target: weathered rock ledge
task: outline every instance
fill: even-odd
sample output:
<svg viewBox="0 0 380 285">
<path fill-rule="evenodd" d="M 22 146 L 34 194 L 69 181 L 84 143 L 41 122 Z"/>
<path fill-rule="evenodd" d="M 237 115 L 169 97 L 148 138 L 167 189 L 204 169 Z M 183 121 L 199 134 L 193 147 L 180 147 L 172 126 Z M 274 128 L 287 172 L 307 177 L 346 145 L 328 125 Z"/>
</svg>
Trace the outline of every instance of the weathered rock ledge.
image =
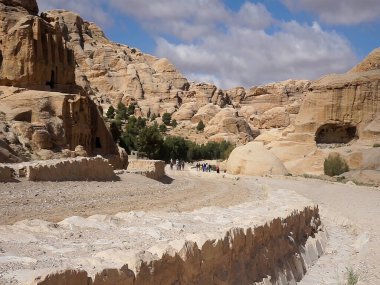
<svg viewBox="0 0 380 285">
<path fill-rule="evenodd" d="M 55 224 L 42 221 L 22 221 L 10 226 L 0 226 L 0 239 L 4 253 L 0 254 L 0 260 L 7 260 L 7 267 L 0 282 L 12 280 L 14 284 L 37 284 L 41 285 L 58 284 L 88 285 L 109 284 L 294 284 L 302 278 L 307 270 L 322 253 L 326 244 L 326 234 L 322 228 L 317 207 L 312 206 L 309 201 L 293 192 L 286 190 L 278 190 L 268 194 L 267 201 L 249 202 L 225 209 L 216 207 L 200 209 L 190 213 L 148 213 L 140 212 L 120 213 L 114 216 L 96 215 L 88 218 L 72 217 Z"/>
</svg>

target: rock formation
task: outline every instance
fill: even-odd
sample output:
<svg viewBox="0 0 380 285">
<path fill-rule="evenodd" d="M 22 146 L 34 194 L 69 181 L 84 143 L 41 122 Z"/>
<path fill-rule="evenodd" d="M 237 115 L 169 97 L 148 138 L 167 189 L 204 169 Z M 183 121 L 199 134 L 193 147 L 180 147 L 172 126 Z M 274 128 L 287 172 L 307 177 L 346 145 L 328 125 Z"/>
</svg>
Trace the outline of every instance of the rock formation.
<svg viewBox="0 0 380 285">
<path fill-rule="evenodd" d="M 380 154 L 380 149 L 373 148 L 374 142 L 378 141 L 380 136 L 380 92 L 379 88 L 380 78 L 380 69 L 376 69 L 378 65 L 378 50 L 374 50 L 362 63 L 346 74 L 335 74 L 326 76 L 311 83 L 308 88 L 298 114 L 293 124 L 278 133 L 276 138 L 260 136 L 256 139 L 265 142 L 267 148 L 283 162 L 290 172 L 319 174 L 323 173 L 323 162 L 330 152 L 339 152 L 347 161 L 352 170 L 366 169 L 375 169 L 379 167 L 374 165 L 369 168 L 365 158 L 369 152 L 376 157 Z"/>
<path fill-rule="evenodd" d="M 235 148 L 230 155 L 227 162 L 227 172 L 234 175 L 238 174 L 245 175 L 261 176 L 268 175 L 283 175 L 289 173 L 281 161 L 273 154 L 264 147 L 262 143 L 258 142 L 251 142 L 245 145 Z"/>
<path fill-rule="evenodd" d="M 66 43 L 62 36 L 62 30 L 57 26 L 52 26 L 41 18 L 37 16 L 38 10 L 36 1 L 2 0 L 0 3 L 0 10 L 3 17 L 0 21 L 0 85 L 17 86 L 31 88 L 35 87 L 42 88 L 53 88 L 57 85 L 71 85 L 75 83 L 75 63 L 73 51 L 67 47 Z"/>
<path fill-rule="evenodd" d="M 139 116 L 158 115 L 168 112 L 178 122 L 178 127 L 169 129 L 169 134 L 182 136 L 200 143 L 225 140 L 241 145 L 256 139 L 281 160 L 289 171 L 297 173 L 304 171 L 321 174 L 323 161 L 332 147 L 352 162 L 359 156 L 353 154 L 369 148 L 380 137 L 379 92 L 379 49 L 374 50 L 364 61 L 345 74 L 325 76 L 313 82 L 305 80 L 290 80 L 247 88 L 239 87 L 223 90 L 212 84 L 190 82 L 167 60 L 148 55 L 135 48 L 111 42 L 99 27 L 82 19 L 79 15 L 64 10 L 44 12 L 38 17 L 38 9 L 35 1 L 1 0 L 0 7 L 5 16 L 0 23 L 0 32 L 7 40 L 0 42 L 0 84 L 14 87 L 2 87 L 0 93 L 0 118 L 5 116 L 5 120 L 0 127 L 4 130 L 0 137 L 9 146 L 1 148 L 0 157 L 7 157 L 7 161 L 15 161 L 14 154 L 25 159 L 55 156 L 45 150 L 66 149 L 73 151 L 77 145 L 82 145 L 89 155 L 99 154 L 122 158 L 99 114 L 111 105 L 136 103 L 135 115 Z M 22 103 L 17 106 L 10 101 L 20 100 L 24 103 L 26 95 L 37 98 L 38 104 Z M 197 132 L 196 127 L 201 119 L 206 125 L 204 132 Z M 45 90 L 32 96 L 31 91 L 19 88 Z M 52 95 L 51 91 L 62 91 L 62 99 Z M 352 163 L 355 169 L 359 164 Z"/>
<path fill-rule="evenodd" d="M 44 15 L 37 17 L 38 9 L 36 1 L 0 0 L 0 11 L 3 16 L 0 20 L 0 94 L 0 105 L 2 134 L 0 138 L 7 143 L 8 147 L 1 147 L 2 162 L 15 162 L 14 156 L 18 156 L 25 160 L 32 158 L 48 158 L 61 156 L 62 151 L 66 149 L 74 151 L 78 145 L 83 146 L 85 152 L 90 155 L 100 154 L 111 158 L 120 157 L 118 149 L 111 136 L 101 116 L 101 108 L 92 101 L 84 89 L 75 83 L 75 62 L 74 51 L 65 38 L 67 31 L 57 22 L 52 21 Z"/>
</svg>

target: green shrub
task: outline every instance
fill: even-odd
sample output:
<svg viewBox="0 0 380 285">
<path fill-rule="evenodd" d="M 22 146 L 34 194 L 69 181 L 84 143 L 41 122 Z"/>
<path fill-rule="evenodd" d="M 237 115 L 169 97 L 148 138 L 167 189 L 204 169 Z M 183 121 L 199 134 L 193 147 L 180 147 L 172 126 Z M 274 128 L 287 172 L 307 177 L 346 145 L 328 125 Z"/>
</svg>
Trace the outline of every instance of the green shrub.
<svg viewBox="0 0 380 285">
<path fill-rule="evenodd" d="M 372 145 L 374 146 L 372 147 L 380 147 L 380 143 L 376 143 Z"/>
<path fill-rule="evenodd" d="M 359 279 L 359 274 L 355 272 L 352 268 L 346 268 L 347 270 L 347 285 L 356 285 L 358 283 Z"/>
<path fill-rule="evenodd" d="M 128 119 L 128 115 L 127 108 L 122 102 L 120 102 L 117 107 L 116 113 L 116 117 L 114 118 L 117 118 L 119 120 L 126 120 Z"/>
<path fill-rule="evenodd" d="M 111 105 L 108 109 L 106 113 L 106 117 L 109 119 L 114 119 L 115 115 L 115 108 Z"/>
<path fill-rule="evenodd" d="M 167 113 L 164 113 L 162 116 L 162 121 L 165 125 L 169 126 L 171 122 L 171 114 Z"/>
<path fill-rule="evenodd" d="M 324 173 L 329 176 L 336 176 L 348 171 L 349 171 L 349 168 L 345 160 L 338 154 L 329 154 L 328 158 L 325 159 L 324 164 Z"/>
<path fill-rule="evenodd" d="M 197 126 L 197 130 L 201 132 L 203 132 L 203 131 L 205 127 L 205 126 L 202 120 L 200 120 Z"/>
<path fill-rule="evenodd" d="M 166 133 L 167 129 L 167 126 L 165 124 L 161 124 L 159 127 L 160 132 L 162 133 Z"/>
<path fill-rule="evenodd" d="M 178 124 L 176 120 L 174 118 L 171 122 L 171 126 L 174 128 L 176 128 Z"/>
</svg>

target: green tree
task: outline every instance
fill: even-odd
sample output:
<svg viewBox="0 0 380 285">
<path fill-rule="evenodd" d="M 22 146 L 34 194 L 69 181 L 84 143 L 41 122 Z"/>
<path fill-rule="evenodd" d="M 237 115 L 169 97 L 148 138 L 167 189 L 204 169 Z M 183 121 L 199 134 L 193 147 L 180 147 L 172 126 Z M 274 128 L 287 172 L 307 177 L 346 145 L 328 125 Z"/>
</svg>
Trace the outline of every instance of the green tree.
<svg viewBox="0 0 380 285">
<path fill-rule="evenodd" d="M 136 105 L 137 104 L 133 103 L 129 105 L 127 109 L 127 112 L 128 116 L 134 115 L 135 111 Z"/>
<path fill-rule="evenodd" d="M 115 120 L 111 122 L 110 127 L 110 131 L 113 138 L 114 142 L 116 142 L 120 139 L 121 135 L 121 122 Z"/>
<path fill-rule="evenodd" d="M 137 140 L 137 149 L 138 151 L 146 154 L 148 158 L 153 159 L 158 159 L 160 156 L 161 150 L 163 143 L 163 139 L 157 125 L 152 125 L 154 126 L 147 127 L 141 130 L 139 136 Z"/>
<path fill-rule="evenodd" d="M 167 131 L 167 127 L 163 122 L 159 127 L 160 132 L 162 133 L 166 133 Z"/>
<path fill-rule="evenodd" d="M 153 122 L 157 117 L 157 116 L 154 112 L 152 116 L 151 114 L 151 117 L 150 121 Z"/>
<path fill-rule="evenodd" d="M 170 114 L 166 112 L 166 114 L 165 112 L 162 116 L 162 120 L 165 125 L 169 126 L 171 122 L 171 114 Z"/>
<path fill-rule="evenodd" d="M 172 119 L 171 124 L 172 127 L 175 128 L 176 128 L 178 124 L 176 120 L 174 119 Z"/>
<path fill-rule="evenodd" d="M 168 161 L 171 159 L 178 159 L 187 160 L 188 147 L 185 139 L 181 137 L 175 136 L 167 136 L 163 144 L 163 146 L 161 154 L 161 159 Z"/>
<path fill-rule="evenodd" d="M 128 119 L 128 115 L 126 106 L 121 102 L 119 102 L 117 107 L 116 114 L 116 118 L 120 120 L 124 121 Z"/>
<path fill-rule="evenodd" d="M 115 108 L 111 105 L 108 109 L 106 113 L 106 117 L 109 119 L 114 119 L 115 115 Z"/>
<path fill-rule="evenodd" d="M 201 132 L 203 132 L 203 131 L 205 127 L 205 126 L 202 120 L 200 120 L 197 126 L 197 130 Z"/>
</svg>

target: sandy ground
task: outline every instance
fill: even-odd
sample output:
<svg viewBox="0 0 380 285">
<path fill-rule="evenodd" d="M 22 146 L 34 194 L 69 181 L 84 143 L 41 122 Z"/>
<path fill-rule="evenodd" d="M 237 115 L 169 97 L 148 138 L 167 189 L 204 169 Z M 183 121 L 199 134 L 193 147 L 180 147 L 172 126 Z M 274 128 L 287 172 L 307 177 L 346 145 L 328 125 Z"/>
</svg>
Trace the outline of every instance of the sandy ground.
<svg viewBox="0 0 380 285">
<path fill-rule="evenodd" d="M 278 177 L 242 177 L 238 180 L 227 175 L 212 173 L 199 173 L 194 171 L 168 172 L 167 184 L 148 179 L 139 175 L 127 174 L 120 174 L 121 180 L 116 182 L 27 182 L 0 184 L 0 224 L 5 225 L 25 219 L 40 219 L 52 222 L 58 222 L 66 219 L 66 225 L 76 221 L 65 218 L 73 216 L 86 217 L 97 214 L 114 215 L 120 212 L 140 211 L 178 214 L 184 211 L 202 211 L 203 207 L 217 206 L 221 208 L 239 207 L 247 202 L 266 200 L 267 195 L 278 190 L 293 190 L 311 200 L 320 207 L 323 221 L 330 236 L 329 246 L 326 253 L 307 274 L 301 283 L 305 285 L 328 284 L 344 284 L 343 277 L 347 267 L 351 267 L 360 274 L 359 284 L 380 284 L 380 192 L 378 188 L 362 187 L 309 179 Z M 7 271 L 7 259 L 1 264 L 0 275 Z M 0 242 L 0 257 L 6 255 Z M 20 225 L 36 226 L 23 221 Z M 33 261 L 24 259 L 24 264 Z"/>
<path fill-rule="evenodd" d="M 0 183 L 0 224 L 10 224 L 25 219 L 40 219 L 55 222 L 60 221 L 69 216 L 78 215 L 85 217 L 96 214 L 115 214 L 119 212 L 136 211 L 151 211 L 158 210 L 175 212 L 186 211 L 209 206 L 218 206 L 225 207 L 241 203 L 247 200 L 250 194 L 249 187 L 237 187 L 235 180 L 226 180 L 211 179 L 206 175 L 195 177 L 187 172 L 169 172 L 172 179 L 166 179 L 166 184 L 139 175 L 126 173 L 119 175 L 121 181 L 111 182 L 31 182 L 23 180 L 19 183 Z"/>
</svg>

